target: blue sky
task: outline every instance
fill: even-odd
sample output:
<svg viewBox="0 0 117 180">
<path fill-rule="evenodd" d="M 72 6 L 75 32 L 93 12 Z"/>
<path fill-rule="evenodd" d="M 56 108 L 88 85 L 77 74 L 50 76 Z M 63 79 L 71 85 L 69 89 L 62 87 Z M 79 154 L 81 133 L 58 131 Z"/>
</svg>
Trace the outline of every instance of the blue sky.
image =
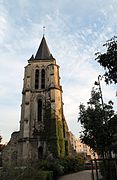
<svg viewBox="0 0 117 180">
<path fill-rule="evenodd" d="M 19 129 L 20 113 L 20 107 L 22 95 L 21 95 L 23 83 L 24 66 L 27 66 L 27 61 L 31 55 L 36 53 L 43 34 L 43 26 L 47 27 L 46 28 L 45 36 L 50 50 L 60 66 L 61 85 L 63 89 L 64 113 L 70 130 L 77 136 L 81 130 L 80 125 L 77 123 L 78 113 L 80 102 L 86 103 L 90 97 L 90 91 L 99 74 L 103 74 L 103 69 L 94 60 L 96 51 L 105 51 L 102 46 L 107 40 L 116 35 L 117 25 L 117 0 L 64 0 L 49 0 L 0 0 L 0 133 L 2 136 L 4 142 L 8 141 L 12 132 Z M 111 99 L 115 102 L 115 110 L 117 110 L 117 97 L 115 97 L 116 85 L 106 86 L 103 81 L 101 82 L 104 100 L 106 102 Z"/>
</svg>

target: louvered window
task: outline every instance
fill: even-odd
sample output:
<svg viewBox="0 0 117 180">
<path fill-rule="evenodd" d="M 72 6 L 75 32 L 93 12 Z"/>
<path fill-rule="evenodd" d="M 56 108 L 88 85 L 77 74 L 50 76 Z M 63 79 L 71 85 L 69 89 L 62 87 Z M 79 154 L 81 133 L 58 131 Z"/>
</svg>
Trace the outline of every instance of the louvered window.
<svg viewBox="0 0 117 180">
<path fill-rule="evenodd" d="M 39 71 L 40 70 L 36 69 L 35 74 L 35 89 L 39 89 Z"/>
<path fill-rule="evenodd" d="M 45 70 L 43 68 L 41 71 L 41 89 L 45 89 Z"/>
<path fill-rule="evenodd" d="M 42 121 L 42 100 L 40 98 L 38 101 L 38 110 L 37 108 L 38 114 L 37 112 L 38 116 L 38 121 Z"/>
</svg>

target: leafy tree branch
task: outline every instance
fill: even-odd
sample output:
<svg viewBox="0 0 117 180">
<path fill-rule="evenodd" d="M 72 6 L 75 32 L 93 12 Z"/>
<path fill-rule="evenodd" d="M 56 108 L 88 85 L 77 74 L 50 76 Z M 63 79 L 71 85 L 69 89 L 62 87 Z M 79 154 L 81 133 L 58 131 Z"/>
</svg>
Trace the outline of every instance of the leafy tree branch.
<svg viewBox="0 0 117 180">
<path fill-rule="evenodd" d="M 115 128 L 111 126 L 111 121 L 115 121 L 117 120 L 117 116 L 114 111 L 113 108 L 113 103 L 114 102 L 110 101 L 106 104 L 104 102 L 103 107 L 100 100 L 100 92 L 96 89 L 93 88 L 91 92 L 91 97 L 87 103 L 87 106 L 83 105 L 85 104 L 80 104 L 79 109 L 79 116 L 78 120 L 81 124 L 82 126 L 82 130 L 80 138 L 81 138 L 81 141 L 89 146 L 95 151 L 103 156 L 107 156 L 109 154 L 110 148 L 114 140 L 113 136 L 115 132 Z"/>
<path fill-rule="evenodd" d="M 103 46 L 105 46 L 107 49 L 105 53 L 102 53 L 98 52 L 95 54 L 96 56 L 95 60 L 105 69 L 104 77 L 105 75 L 105 81 L 107 84 L 112 83 L 114 82 L 116 85 L 117 81 L 117 38 L 115 35 L 114 37 L 106 42 Z"/>
</svg>

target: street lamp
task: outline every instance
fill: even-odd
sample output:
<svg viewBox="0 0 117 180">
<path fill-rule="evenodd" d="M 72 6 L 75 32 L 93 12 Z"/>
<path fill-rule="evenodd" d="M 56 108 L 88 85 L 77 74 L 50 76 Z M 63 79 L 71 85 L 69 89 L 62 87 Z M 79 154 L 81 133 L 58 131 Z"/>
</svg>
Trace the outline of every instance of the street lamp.
<svg viewBox="0 0 117 180">
<path fill-rule="evenodd" d="M 98 86 L 99 88 L 100 97 L 103 110 L 104 110 L 104 103 L 102 93 L 100 81 L 102 80 L 103 76 L 99 75 L 98 77 L 98 81 L 97 82 L 96 80 L 94 84 Z M 104 155 L 104 149 L 102 146 L 101 150 L 102 148 L 102 157 L 104 165 L 104 173 L 106 176 L 106 167 Z M 104 124 L 105 122 L 105 112 L 104 115 L 103 119 L 104 117 Z M 104 132 L 104 129 L 103 130 Z"/>
<path fill-rule="evenodd" d="M 106 120 L 104 108 L 104 103 L 102 93 L 100 81 L 102 80 L 103 76 L 99 75 L 98 77 L 98 81 L 95 81 L 95 83 L 93 83 L 99 87 L 99 93 L 102 107 L 103 111 L 103 117 L 102 115 L 103 121 L 103 126 L 104 124 L 103 129 L 105 126 L 106 124 L 107 126 Z M 104 147 L 100 148 L 103 149 L 103 148 Z M 103 130 L 104 132 L 104 129 Z M 103 156 L 104 156 L 104 155 L 103 154 Z"/>
</svg>

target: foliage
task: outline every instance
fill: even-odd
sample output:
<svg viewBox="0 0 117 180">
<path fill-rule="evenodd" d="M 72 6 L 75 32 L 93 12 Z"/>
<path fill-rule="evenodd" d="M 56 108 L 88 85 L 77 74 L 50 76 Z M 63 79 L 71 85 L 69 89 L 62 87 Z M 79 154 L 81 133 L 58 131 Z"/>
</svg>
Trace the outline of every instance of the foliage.
<svg viewBox="0 0 117 180">
<path fill-rule="evenodd" d="M 6 145 L 4 144 L 0 144 L 0 152 L 3 150 Z"/>
<path fill-rule="evenodd" d="M 39 179 L 44 180 L 48 179 L 49 180 L 54 180 L 58 179 L 59 176 L 63 176 L 62 175 L 71 173 L 76 172 L 83 169 L 84 165 L 84 160 L 82 156 L 79 155 L 75 157 L 70 157 L 54 159 L 49 159 L 41 160 L 35 163 L 32 164 L 34 165 L 27 165 L 27 167 L 21 168 L 20 167 L 14 168 L 13 167 L 9 168 L 4 168 L 0 170 L 0 180 L 7 180 L 9 176 L 9 180 L 16 180 L 14 179 L 21 180 L 34 180 Z"/>
<path fill-rule="evenodd" d="M 115 128 L 112 126 L 110 126 L 110 121 L 115 121 L 117 120 L 117 116 L 114 111 L 113 108 L 113 102 L 111 101 L 108 102 L 108 104 L 102 104 L 100 101 L 100 96 L 101 96 L 98 89 L 94 89 L 93 87 L 91 94 L 91 97 L 87 103 L 87 108 L 84 104 L 80 104 L 79 109 L 80 109 L 78 121 L 80 121 L 83 129 L 81 135 L 81 141 L 89 146 L 95 151 L 99 154 L 107 156 L 107 155 L 110 151 L 110 148 L 114 140 L 113 136 L 115 132 Z"/>
<path fill-rule="evenodd" d="M 100 65 L 104 67 L 105 71 L 105 75 L 104 73 L 106 83 L 108 84 L 113 82 L 116 83 L 117 83 L 117 37 L 113 37 L 113 38 L 107 41 L 103 46 L 106 46 L 107 47 L 107 51 L 106 52 L 101 54 L 100 52 L 96 53 L 96 57 L 97 56 L 95 60 L 100 63 Z"/>
<path fill-rule="evenodd" d="M 55 108 L 54 110 L 51 106 L 51 102 L 49 101 L 46 102 L 45 111 L 44 121 L 45 129 L 44 134 L 42 134 L 42 136 L 43 138 L 45 134 L 48 144 L 48 149 L 52 154 L 55 157 L 64 157 L 67 153 L 67 149 L 65 149 L 65 140 L 64 135 L 63 133 L 65 129 L 63 127 L 63 119 L 56 115 Z"/>
<path fill-rule="evenodd" d="M 60 160 L 60 164 L 64 167 L 64 174 L 67 174 L 80 171 L 81 170 L 83 170 L 84 166 L 84 158 L 82 156 L 78 155 L 75 157 L 67 157 Z"/>
<path fill-rule="evenodd" d="M 2 138 L 0 135 L 0 143 L 2 139 Z"/>
<path fill-rule="evenodd" d="M 39 161 L 41 162 L 37 162 L 37 165 L 36 163 L 35 168 L 39 169 L 37 170 L 48 171 L 53 171 L 53 175 L 55 180 L 58 176 L 60 176 L 64 174 L 63 172 L 63 168 L 65 168 L 60 164 L 58 159 L 46 159 L 44 160 Z"/>
<path fill-rule="evenodd" d="M 1 169 L 0 174 L 0 180 L 9 180 L 7 179 L 12 180 L 16 180 L 14 179 L 21 180 L 37 180 L 35 179 L 48 180 L 46 179 L 50 180 L 53 180 L 53 173 L 50 171 L 39 171 L 36 169 L 33 168 L 35 167 L 28 167 L 26 168 L 7 168 Z"/>
<path fill-rule="evenodd" d="M 109 179 L 116 180 L 117 179 L 116 170 L 116 159 L 104 159 L 104 161 L 99 162 L 99 166 L 100 172 L 103 178 L 103 180 L 111 180 Z"/>
<path fill-rule="evenodd" d="M 81 156 L 79 155 L 75 157 L 67 157 L 55 159 L 43 160 L 39 162 L 37 162 L 36 167 L 38 167 L 38 169 L 43 170 L 53 171 L 53 175 L 55 179 L 62 175 L 71 173 L 76 172 L 83 169 L 84 165 L 84 158 Z"/>
</svg>

